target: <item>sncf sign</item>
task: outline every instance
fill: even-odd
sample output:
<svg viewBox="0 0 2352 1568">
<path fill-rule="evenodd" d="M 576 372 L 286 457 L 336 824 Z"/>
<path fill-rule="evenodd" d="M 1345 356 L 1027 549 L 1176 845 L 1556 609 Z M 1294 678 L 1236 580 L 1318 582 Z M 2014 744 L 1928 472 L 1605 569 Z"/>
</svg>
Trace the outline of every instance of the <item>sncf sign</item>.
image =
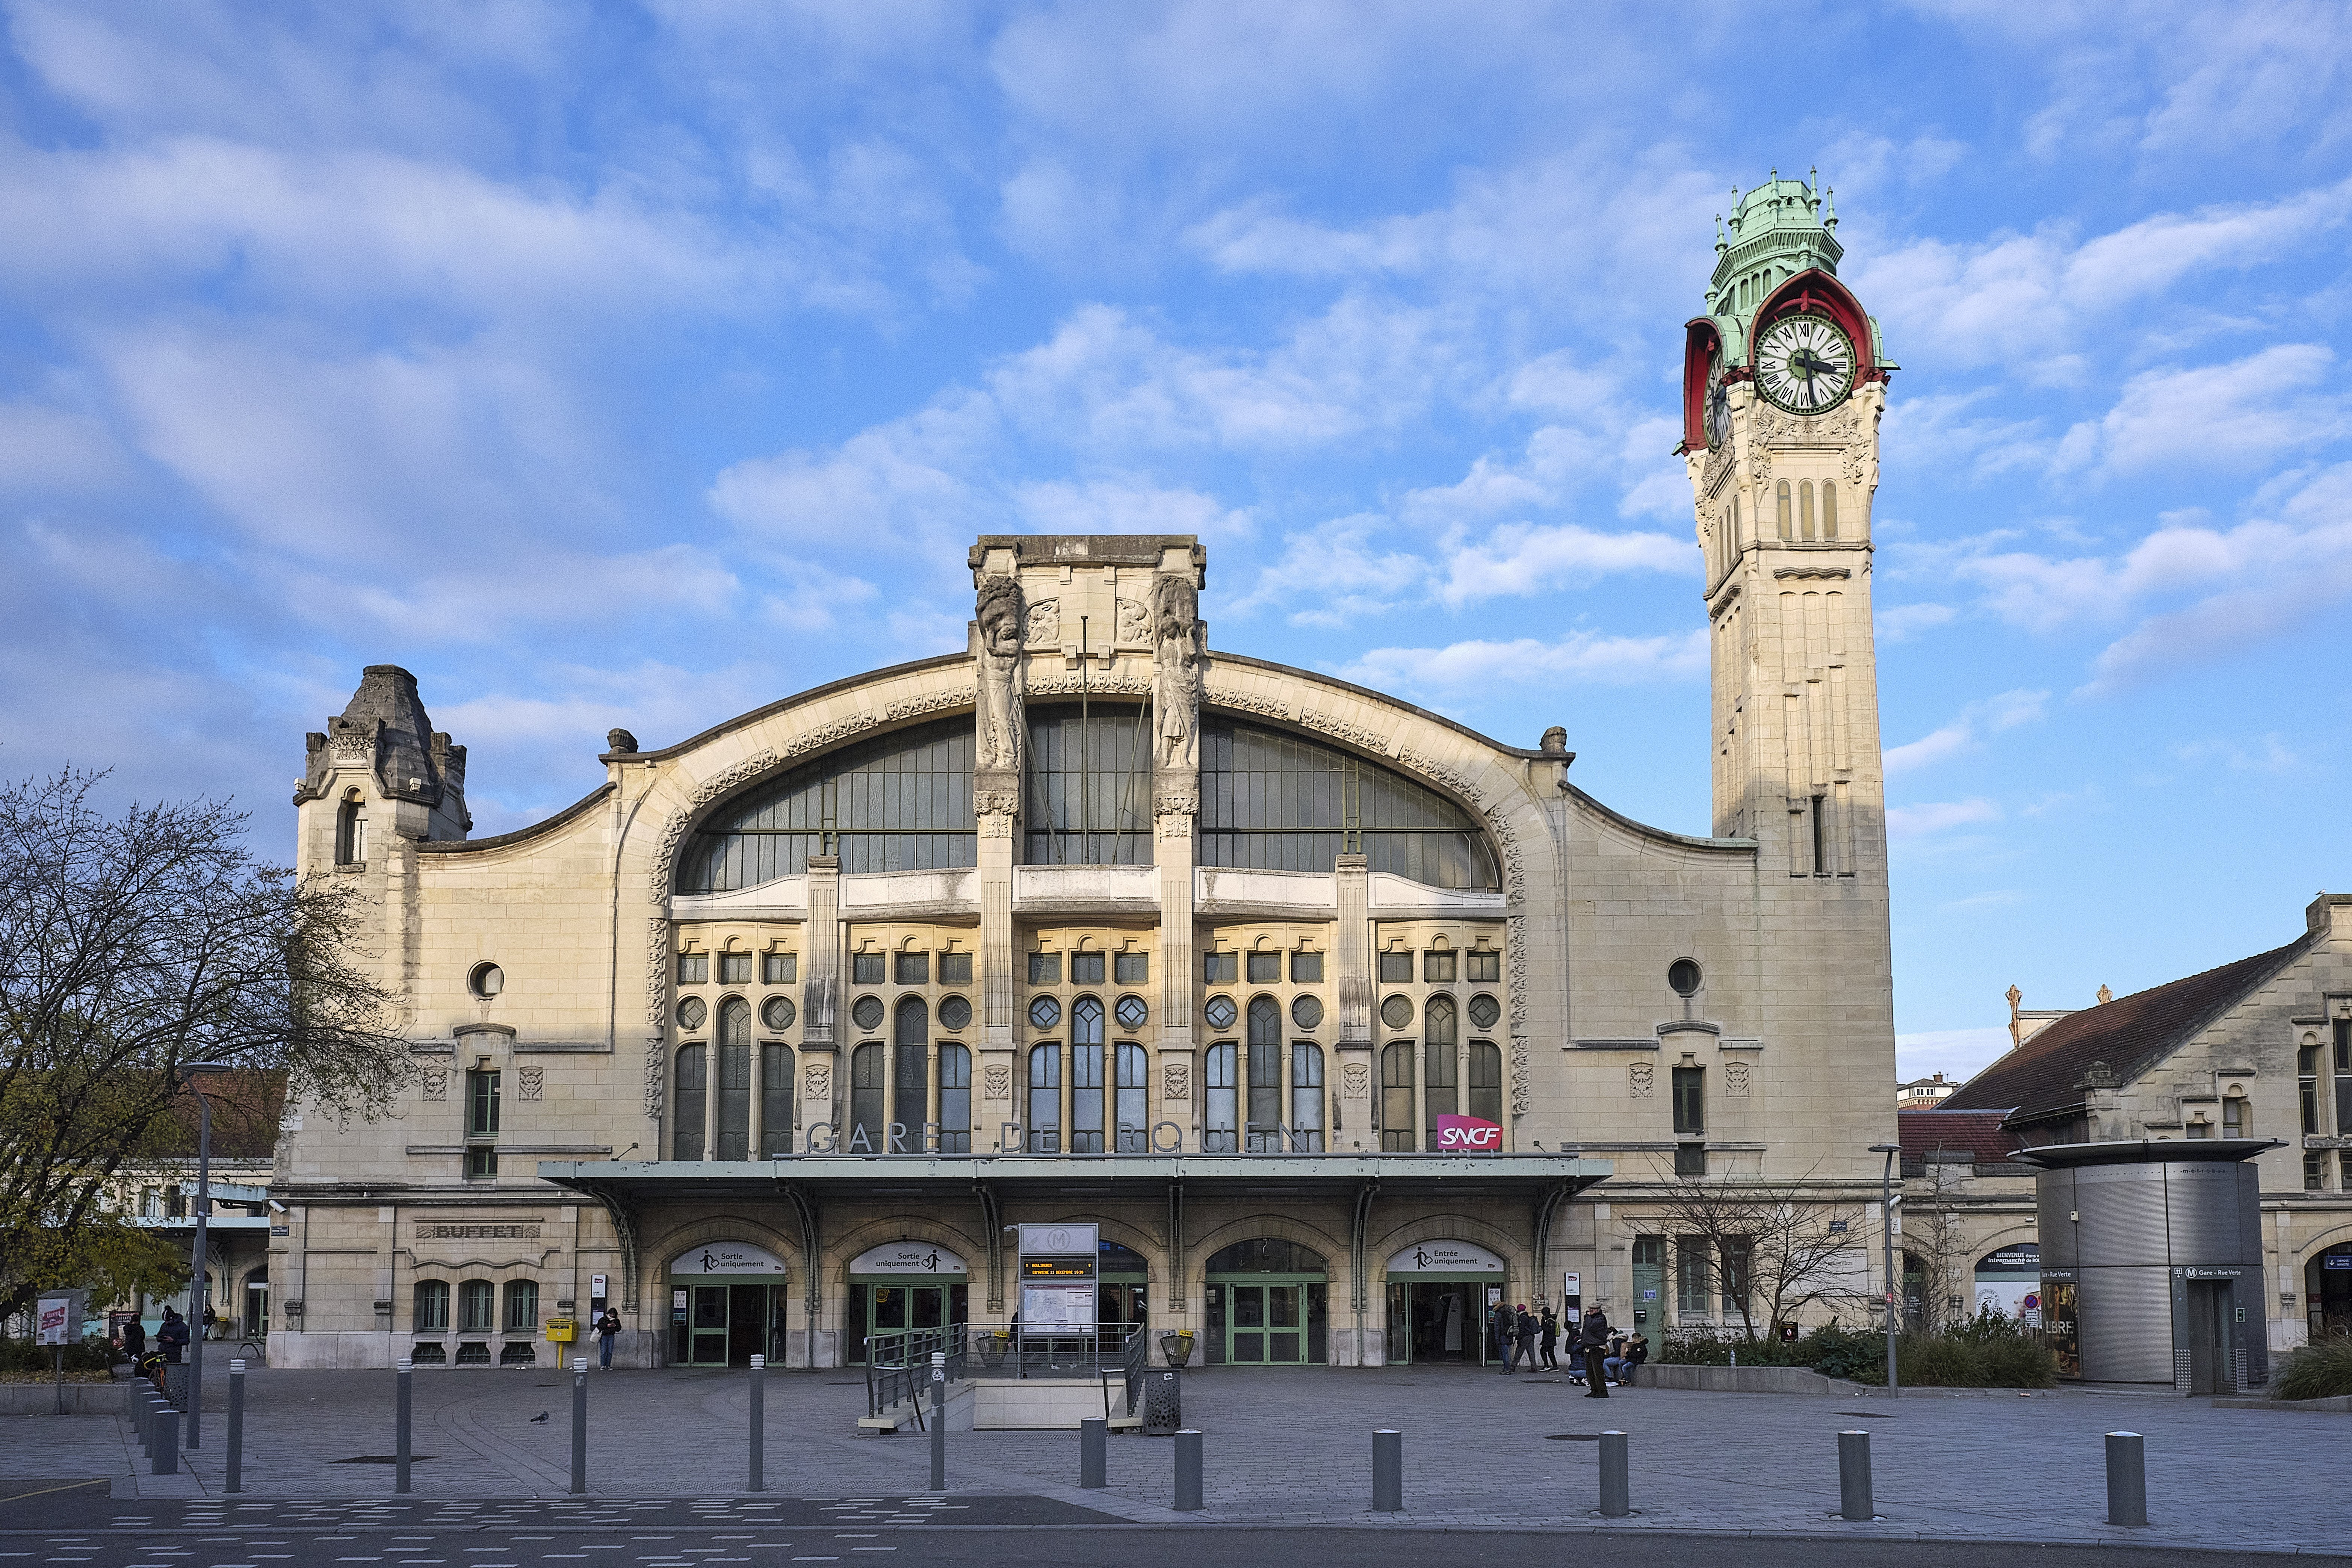
<svg viewBox="0 0 2352 1568">
<path fill-rule="evenodd" d="M 1499 1152 L 1502 1146 L 1503 1128 L 1497 1124 L 1473 1117 L 1451 1114 L 1439 1114 L 1433 1118 L 1439 1152 Z"/>
</svg>

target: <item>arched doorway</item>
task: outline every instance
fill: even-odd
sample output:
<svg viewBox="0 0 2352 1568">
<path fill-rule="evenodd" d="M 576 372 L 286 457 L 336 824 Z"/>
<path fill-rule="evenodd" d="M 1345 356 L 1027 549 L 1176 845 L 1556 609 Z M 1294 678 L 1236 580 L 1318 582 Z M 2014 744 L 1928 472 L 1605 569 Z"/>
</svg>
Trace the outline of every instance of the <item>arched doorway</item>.
<svg viewBox="0 0 2352 1568">
<path fill-rule="evenodd" d="M 2326 1333 L 2352 1333 L 2352 1243 L 2331 1247 L 2307 1261 L 2305 1286 L 2309 1330 L 2313 1339 Z"/>
<path fill-rule="evenodd" d="M 1297 1243 L 1263 1237 L 1236 1243 L 1213 1254 L 1207 1266 L 1205 1363 L 1245 1365 L 1322 1364 L 1328 1361 L 1328 1274 L 1323 1256 Z"/>
<path fill-rule="evenodd" d="M 754 1243 L 716 1239 L 689 1248 L 672 1258 L 666 1270 L 671 1290 L 669 1364 L 676 1366 L 747 1367 L 753 1353 L 764 1354 L 772 1364 L 782 1364 L 786 1265 L 779 1256 Z"/>
</svg>

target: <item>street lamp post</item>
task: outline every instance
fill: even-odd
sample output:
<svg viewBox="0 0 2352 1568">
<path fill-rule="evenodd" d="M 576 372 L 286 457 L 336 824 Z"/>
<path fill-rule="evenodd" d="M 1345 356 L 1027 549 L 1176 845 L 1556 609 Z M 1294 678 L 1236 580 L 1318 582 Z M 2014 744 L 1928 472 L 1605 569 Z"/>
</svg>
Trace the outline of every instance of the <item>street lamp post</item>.
<svg viewBox="0 0 2352 1568">
<path fill-rule="evenodd" d="M 193 1452 L 200 1447 L 205 1299 L 208 1283 L 207 1251 L 207 1219 L 209 1208 L 209 1169 L 210 1109 L 201 1083 L 203 1078 L 229 1071 L 226 1064 L 209 1061 L 186 1064 L 182 1069 L 183 1080 L 198 1100 L 200 1110 L 199 1162 L 190 1297 L 191 1312 L 190 1363 L 184 1448 Z"/>
<path fill-rule="evenodd" d="M 1885 1267 L 1886 1333 L 1886 1382 L 1890 1396 L 1900 1396 L 1896 1351 L 1899 1290 L 1895 1271 L 1895 1225 L 1893 1184 L 1895 1160 L 1902 1152 L 1899 1144 L 1871 1145 L 1869 1150 L 1885 1155 L 1882 1182 L 1882 1228 Z"/>
</svg>

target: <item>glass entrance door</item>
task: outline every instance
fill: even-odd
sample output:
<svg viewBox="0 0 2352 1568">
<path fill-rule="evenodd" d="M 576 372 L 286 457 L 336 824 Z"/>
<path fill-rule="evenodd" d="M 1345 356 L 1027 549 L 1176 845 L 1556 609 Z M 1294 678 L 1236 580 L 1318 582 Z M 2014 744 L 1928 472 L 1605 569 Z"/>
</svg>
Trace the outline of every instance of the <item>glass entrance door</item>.
<svg viewBox="0 0 2352 1568">
<path fill-rule="evenodd" d="M 849 1321 L 854 1342 L 850 1347 L 849 1364 L 864 1364 L 868 1357 L 867 1342 L 877 1336 L 896 1336 L 912 1331 L 933 1331 L 967 1321 L 968 1283 L 960 1279 L 950 1282 L 890 1283 L 879 1279 L 852 1282 Z"/>
<path fill-rule="evenodd" d="M 1300 1364 L 1306 1362 L 1305 1284 L 1236 1284 L 1228 1286 L 1226 1362 L 1234 1364 Z"/>
<path fill-rule="evenodd" d="M 1436 1362 L 1483 1363 L 1489 1360 L 1480 1284 L 1475 1279 L 1430 1280 L 1391 1280 L 1388 1286 L 1388 1336 L 1385 1359 L 1391 1364 L 1414 1364 Z"/>
<path fill-rule="evenodd" d="M 782 1364 L 780 1316 L 784 1300 L 782 1289 L 764 1283 L 694 1281 L 673 1283 L 687 1298 L 685 1322 L 673 1325 L 670 1361 L 673 1365 L 748 1367 L 752 1353 L 768 1355 L 772 1364 Z"/>
</svg>

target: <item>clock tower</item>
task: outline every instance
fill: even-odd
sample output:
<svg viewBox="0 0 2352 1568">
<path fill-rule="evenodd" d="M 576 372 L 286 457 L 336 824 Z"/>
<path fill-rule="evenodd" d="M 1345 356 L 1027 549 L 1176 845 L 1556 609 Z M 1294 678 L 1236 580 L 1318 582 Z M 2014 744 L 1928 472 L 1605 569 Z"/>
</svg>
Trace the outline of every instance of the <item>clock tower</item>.
<svg viewBox="0 0 2352 1568">
<path fill-rule="evenodd" d="M 1706 295 L 1706 313 L 1686 323 L 1683 447 L 1693 490 L 1711 637 L 1714 833 L 1758 841 L 1765 876 L 1794 879 L 1835 905 L 1854 898 L 1885 905 L 1886 856 L 1871 603 L 1872 502 L 1877 478 L 1877 431 L 1890 372 L 1875 322 L 1834 274 L 1843 254 L 1832 195 L 1812 183 L 1781 179 L 1775 177 L 1734 201 Z"/>
</svg>

